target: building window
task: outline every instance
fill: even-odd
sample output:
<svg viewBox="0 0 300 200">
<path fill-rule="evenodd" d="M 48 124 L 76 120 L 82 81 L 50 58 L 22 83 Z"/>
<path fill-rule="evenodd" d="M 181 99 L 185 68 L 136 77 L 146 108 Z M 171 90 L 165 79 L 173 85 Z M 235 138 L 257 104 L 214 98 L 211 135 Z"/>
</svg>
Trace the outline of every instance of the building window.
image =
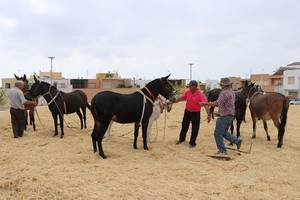
<svg viewBox="0 0 300 200">
<path fill-rule="evenodd" d="M 296 91 L 289 91 L 288 94 L 288 96 L 295 98 L 298 97 L 298 92 Z"/>
<path fill-rule="evenodd" d="M 5 88 L 9 89 L 10 87 L 11 89 L 11 84 L 9 83 L 5 83 Z"/>
<path fill-rule="evenodd" d="M 295 84 L 295 77 L 288 77 L 288 85 L 292 85 Z"/>
</svg>

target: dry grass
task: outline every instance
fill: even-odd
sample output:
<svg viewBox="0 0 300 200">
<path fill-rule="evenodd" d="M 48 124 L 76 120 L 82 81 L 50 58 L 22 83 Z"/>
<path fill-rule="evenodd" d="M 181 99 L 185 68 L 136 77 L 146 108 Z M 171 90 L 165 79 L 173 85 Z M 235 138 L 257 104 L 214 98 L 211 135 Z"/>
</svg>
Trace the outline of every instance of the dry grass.
<svg viewBox="0 0 300 200">
<path fill-rule="evenodd" d="M 105 160 L 100 159 L 98 155 L 93 153 L 90 135 L 93 123 L 91 115 L 88 116 L 88 129 L 81 131 L 79 127 L 79 121 L 76 115 L 70 115 L 65 119 L 76 128 L 65 128 L 65 138 L 53 137 L 53 121 L 47 107 L 37 109 L 43 123 L 43 127 L 37 119 L 38 132 L 33 132 L 31 126 L 22 139 L 13 139 L 10 124 L 10 117 L 8 112 L 0 112 L 0 199 L 230 199 L 300 199 L 299 189 L 300 185 L 300 149 L 299 118 L 300 107 L 290 106 L 287 128 L 282 149 L 277 149 L 276 130 L 269 121 L 272 141 L 267 142 L 261 121 L 258 125 L 257 136 L 251 154 L 238 154 L 234 151 L 229 152 L 233 159 L 229 161 L 221 161 L 207 157 L 216 151 L 213 135 L 214 123 L 208 124 L 203 121 L 201 127 L 196 148 L 190 149 L 187 144 L 178 146 L 174 144 L 180 130 L 184 104 L 177 104 L 168 116 L 166 133 L 164 139 L 163 132 L 163 115 L 158 122 L 158 134 L 149 151 L 142 150 L 142 143 L 139 139 L 139 150 L 134 150 L 132 146 L 133 134 L 119 136 L 133 129 L 133 125 L 122 125 L 114 124 L 112 128 L 112 136 L 110 140 L 104 142 L 104 151 L 109 158 Z M 243 150 L 248 151 L 250 143 L 251 127 L 250 119 L 247 115 L 247 123 L 242 125 Z M 152 139 L 157 134 L 156 127 L 154 122 Z"/>
</svg>

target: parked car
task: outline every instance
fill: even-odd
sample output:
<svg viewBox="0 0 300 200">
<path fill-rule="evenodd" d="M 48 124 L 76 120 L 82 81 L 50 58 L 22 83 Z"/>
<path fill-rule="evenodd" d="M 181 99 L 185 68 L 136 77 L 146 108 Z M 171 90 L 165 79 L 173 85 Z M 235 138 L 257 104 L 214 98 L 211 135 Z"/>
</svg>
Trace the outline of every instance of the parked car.
<svg viewBox="0 0 300 200">
<path fill-rule="evenodd" d="M 291 99 L 290 101 L 290 105 L 300 105 L 300 98 L 294 98 L 296 99 Z"/>
</svg>

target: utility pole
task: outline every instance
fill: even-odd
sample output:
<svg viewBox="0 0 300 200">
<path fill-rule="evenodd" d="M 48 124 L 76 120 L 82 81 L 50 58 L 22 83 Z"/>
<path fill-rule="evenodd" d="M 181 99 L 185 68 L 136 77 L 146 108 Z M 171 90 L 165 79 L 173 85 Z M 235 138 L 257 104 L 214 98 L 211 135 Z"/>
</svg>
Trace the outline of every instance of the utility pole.
<svg viewBox="0 0 300 200">
<path fill-rule="evenodd" d="M 190 67 L 190 82 L 192 79 L 192 67 L 194 64 L 195 63 L 190 63 L 188 64 Z"/>
<path fill-rule="evenodd" d="M 56 57 L 52 56 L 47 57 L 51 60 L 51 65 L 50 74 L 51 86 L 52 84 L 52 78 L 53 80 L 52 74 L 53 70 L 52 72 L 53 66 L 53 59 Z"/>
</svg>

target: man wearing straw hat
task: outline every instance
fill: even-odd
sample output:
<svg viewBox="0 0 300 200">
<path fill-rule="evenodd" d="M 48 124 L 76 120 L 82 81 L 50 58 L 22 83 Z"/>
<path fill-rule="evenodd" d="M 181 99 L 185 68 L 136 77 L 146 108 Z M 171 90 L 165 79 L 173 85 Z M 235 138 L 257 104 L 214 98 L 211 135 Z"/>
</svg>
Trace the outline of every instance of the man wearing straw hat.
<svg viewBox="0 0 300 200">
<path fill-rule="evenodd" d="M 201 105 L 218 106 L 219 108 L 219 117 L 216 122 L 216 125 L 214 133 L 216 143 L 218 150 L 217 154 L 222 156 L 223 155 L 227 155 L 226 148 L 224 144 L 223 138 L 224 138 L 230 142 L 237 145 L 237 149 L 240 149 L 242 141 L 243 140 L 239 139 L 233 135 L 228 132 L 228 129 L 231 124 L 232 123 L 235 112 L 235 94 L 232 89 L 232 83 L 231 83 L 229 78 L 222 78 L 220 82 L 220 85 L 222 89 L 217 100 L 213 102 L 207 103 L 201 103 Z"/>
</svg>

